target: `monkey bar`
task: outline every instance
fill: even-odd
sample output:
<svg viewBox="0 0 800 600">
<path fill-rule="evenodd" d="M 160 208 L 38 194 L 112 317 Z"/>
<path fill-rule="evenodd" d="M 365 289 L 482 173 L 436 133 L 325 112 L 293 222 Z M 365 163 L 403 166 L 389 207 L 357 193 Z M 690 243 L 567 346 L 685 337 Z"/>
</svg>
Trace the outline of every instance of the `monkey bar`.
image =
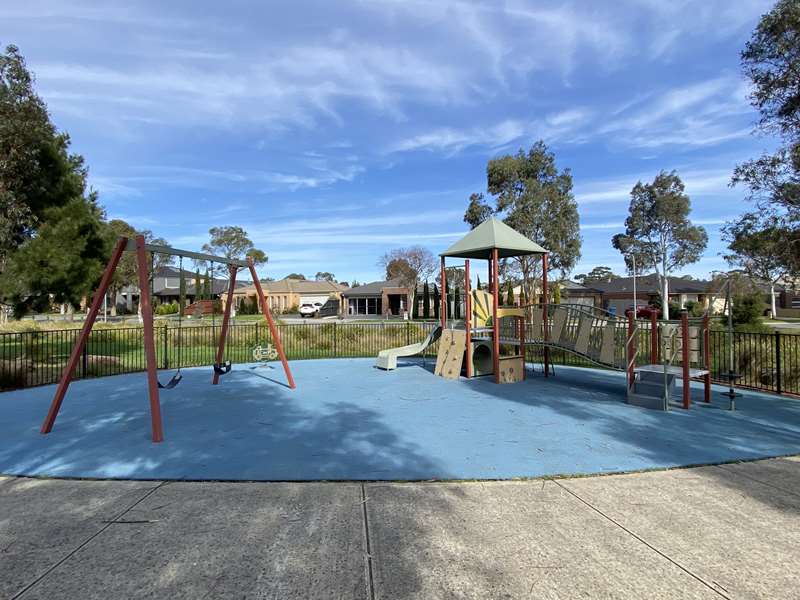
<svg viewBox="0 0 800 600">
<path fill-rule="evenodd" d="M 98 289 L 94 293 L 92 303 L 80 333 L 69 357 L 47 415 L 41 428 L 41 433 L 46 434 L 51 432 L 81 355 L 84 349 L 123 252 L 131 251 L 136 253 L 140 295 L 140 303 L 143 322 L 144 346 L 148 384 L 151 419 L 152 442 L 163 442 L 163 435 L 153 325 L 153 317 L 149 290 L 149 270 L 146 252 L 191 258 L 195 260 L 227 264 L 229 268 L 229 298 L 232 297 L 238 268 L 248 268 L 256 287 L 260 305 L 267 321 L 274 344 L 284 368 L 289 387 L 293 389 L 296 387 L 281 341 L 258 278 L 253 261 L 249 258 L 245 261 L 157 245 L 146 244 L 143 236 L 139 235 L 132 239 L 124 237 L 119 238 L 104 272 Z M 222 361 L 229 325 L 232 302 L 226 302 L 216 356 L 217 365 Z M 211 384 L 216 385 L 219 380 L 219 372 L 215 369 Z"/>
</svg>

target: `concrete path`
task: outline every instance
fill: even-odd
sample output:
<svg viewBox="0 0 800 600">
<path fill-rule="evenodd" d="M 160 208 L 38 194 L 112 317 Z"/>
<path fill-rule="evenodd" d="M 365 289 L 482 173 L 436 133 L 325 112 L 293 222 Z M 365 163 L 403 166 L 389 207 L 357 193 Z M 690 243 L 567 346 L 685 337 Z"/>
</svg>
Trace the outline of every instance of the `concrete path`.
<svg viewBox="0 0 800 600">
<path fill-rule="evenodd" d="M 0 598 L 276 598 L 396 599 L 411 598 L 800 598 L 800 456 L 732 465 L 615 476 L 507 482 L 422 483 L 224 483 L 92 481 L 0 478 Z"/>
</svg>

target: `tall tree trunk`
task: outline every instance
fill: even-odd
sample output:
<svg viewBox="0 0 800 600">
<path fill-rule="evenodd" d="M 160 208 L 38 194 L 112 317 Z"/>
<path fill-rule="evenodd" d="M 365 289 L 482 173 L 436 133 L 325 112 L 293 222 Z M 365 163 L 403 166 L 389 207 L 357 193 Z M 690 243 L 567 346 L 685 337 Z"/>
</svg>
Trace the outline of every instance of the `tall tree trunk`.
<svg viewBox="0 0 800 600">
<path fill-rule="evenodd" d="M 662 303 L 663 319 L 668 321 L 670 317 L 669 312 L 669 284 L 668 279 L 665 275 L 663 278 L 662 299 Z"/>
<path fill-rule="evenodd" d="M 776 310 L 775 289 L 775 285 L 774 281 L 772 281 L 770 287 L 771 312 L 771 318 L 774 319 L 776 318 Z"/>
</svg>

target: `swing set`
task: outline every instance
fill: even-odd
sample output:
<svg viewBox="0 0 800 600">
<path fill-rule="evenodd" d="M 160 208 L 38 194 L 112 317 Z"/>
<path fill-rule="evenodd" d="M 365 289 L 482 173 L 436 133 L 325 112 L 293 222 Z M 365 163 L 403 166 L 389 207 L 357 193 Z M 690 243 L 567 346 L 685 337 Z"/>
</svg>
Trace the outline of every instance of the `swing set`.
<svg viewBox="0 0 800 600">
<path fill-rule="evenodd" d="M 250 258 L 245 261 L 145 243 L 144 236 L 136 236 L 133 240 L 126 237 L 119 238 L 103 274 L 99 287 L 94 294 L 91 306 L 63 372 L 55 394 L 41 429 L 43 435 L 51 432 L 76 369 L 123 252 L 130 251 L 136 254 L 139 285 L 141 291 L 150 290 L 150 268 L 147 262 L 147 252 L 179 257 L 181 266 L 184 257 L 213 264 L 218 263 L 228 265 L 228 300 L 225 305 L 213 370 L 212 385 L 218 385 L 220 377 L 230 372 L 232 367 L 230 360 L 224 360 L 226 343 L 237 273 L 239 269 L 248 269 L 252 277 L 262 311 L 267 322 L 277 355 L 282 362 L 289 387 L 293 390 L 296 386 L 284 352 L 279 334 L 266 301 L 254 264 Z M 182 325 L 182 317 L 179 312 L 178 335 L 178 369 L 168 383 L 163 384 L 158 380 L 154 336 L 153 316 L 149 293 L 140 293 L 140 303 L 143 322 L 144 346 L 150 405 L 152 442 L 160 442 L 164 440 L 159 395 L 159 389 L 171 390 L 179 384 L 182 378 L 180 367 L 180 337 Z"/>
</svg>

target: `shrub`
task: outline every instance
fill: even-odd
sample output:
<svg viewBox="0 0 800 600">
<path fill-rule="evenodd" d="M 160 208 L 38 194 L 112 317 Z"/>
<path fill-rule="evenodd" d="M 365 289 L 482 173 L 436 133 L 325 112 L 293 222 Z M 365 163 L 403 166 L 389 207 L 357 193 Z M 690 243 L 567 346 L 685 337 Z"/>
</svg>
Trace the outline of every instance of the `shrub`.
<svg viewBox="0 0 800 600">
<path fill-rule="evenodd" d="M 732 315 L 734 325 L 738 326 L 745 325 L 758 326 L 762 324 L 761 317 L 764 310 L 764 303 L 760 294 L 751 293 L 734 297 L 732 301 Z"/>
<path fill-rule="evenodd" d="M 166 303 L 158 305 L 154 310 L 155 314 L 160 316 L 173 314 L 177 314 L 179 311 L 179 307 L 178 303 L 172 302 L 174 303 Z"/>
<path fill-rule="evenodd" d="M 688 312 L 690 316 L 695 317 L 699 317 L 703 315 L 705 311 L 704 307 L 700 302 L 694 301 L 687 301 L 685 304 L 685 308 Z"/>
</svg>

